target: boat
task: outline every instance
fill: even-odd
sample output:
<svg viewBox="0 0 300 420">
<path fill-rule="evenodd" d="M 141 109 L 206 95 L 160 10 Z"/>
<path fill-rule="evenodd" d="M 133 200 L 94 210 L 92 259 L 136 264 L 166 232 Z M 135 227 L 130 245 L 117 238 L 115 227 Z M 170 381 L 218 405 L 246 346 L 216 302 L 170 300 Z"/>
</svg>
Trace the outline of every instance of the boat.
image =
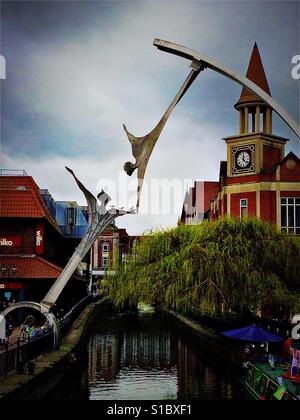
<svg viewBox="0 0 300 420">
<path fill-rule="evenodd" d="M 287 364 L 280 364 L 272 366 L 268 363 L 257 363 L 247 362 L 243 365 L 246 371 L 242 382 L 245 398 L 253 400 L 300 400 L 300 376 L 292 377 L 290 375 L 290 366 Z"/>
</svg>

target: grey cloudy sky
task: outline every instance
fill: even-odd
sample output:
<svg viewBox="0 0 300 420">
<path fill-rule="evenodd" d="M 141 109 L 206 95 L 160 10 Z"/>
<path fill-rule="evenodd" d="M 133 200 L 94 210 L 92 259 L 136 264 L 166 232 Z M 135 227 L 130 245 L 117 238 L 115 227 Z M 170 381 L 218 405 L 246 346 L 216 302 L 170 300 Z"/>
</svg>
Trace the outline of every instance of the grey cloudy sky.
<svg viewBox="0 0 300 420">
<path fill-rule="evenodd" d="M 105 183 L 104 179 L 118 181 L 121 172 L 123 184 L 127 180 L 122 171 L 123 163 L 131 158 L 130 147 L 122 128 L 123 121 L 134 135 L 145 135 L 154 127 L 188 73 L 188 62 L 157 50 L 152 44 L 155 37 L 169 40 L 198 50 L 213 57 L 245 74 L 254 41 L 258 43 L 272 95 L 299 122 L 299 82 L 291 78 L 292 56 L 300 54 L 299 37 L 299 2 L 295 1 L 192 1 L 137 1 L 31 1 L 1 1 L 1 54 L 5 56 L 7 64 L 7 79 L 1 82 L 1 167 L 24 169 L 33 176 L 41 188 L 48 188 L 56 200 L 75 200 L 84 205 L 84 200 L 64 166 L 71 166 L 94 193 Z M 238 114 L 233 108 L 241 89 L 238 85 L 208 70 L 201 74 L 175 110 L 164 130 L 150 161 L 146 179 L 199 179 L 214 180 L 218 178 L 219 161 L 226 158 L 226 148 L 222 138 L 237 133 Z M 170 214 L 142 214 L 135 216 L 126 216 L 118 224 L 128 228 L 130 233 L 138 233 L 153 227 L 174 225 L 181 210 L 183 192 L 175 198 Z M 276 116 L 273 131 L 292 140 L 286 148 L 299 154 L 299 142 L 293 134 Z M 133 202 L 133 182 L 116 197 L 118 204 L 126 204 L 126 191 Z M 152 202 L 158 199 L 153 192 L 148 197 Z M 143 197 L 146 202 L 147 188 Z"/>
</svg>

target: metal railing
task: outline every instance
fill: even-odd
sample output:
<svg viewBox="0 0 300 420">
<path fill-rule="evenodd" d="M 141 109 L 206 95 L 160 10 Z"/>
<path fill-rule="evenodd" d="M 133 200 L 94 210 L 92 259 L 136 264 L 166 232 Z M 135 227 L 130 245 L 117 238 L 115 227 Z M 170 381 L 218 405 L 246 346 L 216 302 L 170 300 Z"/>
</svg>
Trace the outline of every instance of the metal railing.
<svg viewBox="0 0 300 420">
<path fill-rule="evenodd" d="M 49 329 L 48 331 L 35 337 L 28 337 L 24 334 L 13 343 L 6 342 L 0 346 L 0 377 L 5 377 L 11 372 L 16 371 L 19 373 L 23 373 L 34 374 L 34 361 L 40 356 L 52 350 L 53 350 L 53 332 Z M 94 298 L 89 295 L 77 303 L 68 313 L 58 320 L 60 327 L 61 337 L 65 336 L 76 319 Z"/>
</svg>

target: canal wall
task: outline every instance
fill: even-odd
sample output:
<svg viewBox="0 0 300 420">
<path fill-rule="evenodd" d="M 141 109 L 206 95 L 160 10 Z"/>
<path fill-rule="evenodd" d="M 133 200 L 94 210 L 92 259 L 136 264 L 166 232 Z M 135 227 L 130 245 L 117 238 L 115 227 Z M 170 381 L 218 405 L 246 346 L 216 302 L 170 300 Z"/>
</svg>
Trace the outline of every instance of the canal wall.
<svg viewBox="0 0 300 420">
<path fill-rule="evenodd" d="M 0 380 L 0 400 L 41 400 L 47 398 L 51 395 L 51 391 L 55 389 L 65 376 L 81 365 L 83 361 L 82 358 L 85 353 L 86 341 L 90 327 L 96 317 L 107 310 L 109 306 L 105 298 L 89 305 L 76 320 L 67 335 L 63 340 L 59 349 L 46 354 L 40 357 L 35 363 L 35 371 L 34 375 L 13 373 L 9 374 L 7 378 Z"/>
<path fill-rule="evenodd" d="M 185 335 L 187 334 L 201 352 L 209 354 L 210 358 L 215 360 L 216 362 L 233 366 L 240 369 L 244 360 L 244 345 L 243 343 L 228 339 L 212 331 L 202 328 L 200 324 L 190 318 L 180 314 L 171 310 L 166 310 L 166 312 L 176 319 L 180 321 L 182 325 L 182 331 Z"/>
</svg>

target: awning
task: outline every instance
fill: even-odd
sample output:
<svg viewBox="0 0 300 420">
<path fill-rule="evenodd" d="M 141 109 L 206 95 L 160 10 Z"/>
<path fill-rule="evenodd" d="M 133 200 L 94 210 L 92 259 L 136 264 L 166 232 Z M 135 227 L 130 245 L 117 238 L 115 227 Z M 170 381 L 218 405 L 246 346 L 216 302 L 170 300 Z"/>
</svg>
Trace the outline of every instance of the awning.
<svg viewBox="0 0 300 420">
<path fill-rule="evenodd" d="M 284 339 L 267 331 L 262 328 L 253 325 L 251 326 L 239 329 L 227 331 L 222 333 L 225 337 L 252 342 L 259 342 L 264 343 L 279 342 L 284 341 Z"/>
</svg>

